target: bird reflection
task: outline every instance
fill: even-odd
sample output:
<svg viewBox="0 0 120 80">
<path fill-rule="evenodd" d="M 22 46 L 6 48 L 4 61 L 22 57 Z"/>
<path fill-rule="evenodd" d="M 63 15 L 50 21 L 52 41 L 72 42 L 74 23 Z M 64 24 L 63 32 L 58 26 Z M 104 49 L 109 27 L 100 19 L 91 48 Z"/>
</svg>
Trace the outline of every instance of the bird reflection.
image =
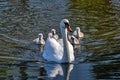
<svg viewBox="0 0 120 80">
<path fill-rule="evenodd" d="M 69 80 L 69 76 L 71 71 L 72 71 L 73 67 L 73 64 L 45 64 L 45 68 L 47 72 L 48 77 L 52 79 L 53 80 Z"/>
</svg>

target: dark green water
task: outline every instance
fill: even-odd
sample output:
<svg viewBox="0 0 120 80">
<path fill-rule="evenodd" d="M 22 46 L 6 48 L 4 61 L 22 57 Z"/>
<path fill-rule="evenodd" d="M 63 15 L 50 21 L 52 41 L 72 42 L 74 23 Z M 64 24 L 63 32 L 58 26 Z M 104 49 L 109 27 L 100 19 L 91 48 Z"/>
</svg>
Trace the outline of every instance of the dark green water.
<svg viewBox="0 0 120 80">
<path fill-rule="evenodd" d="M 0 80 L 98 80 L 102 79 L 107 80 L 113 80 L 120 79 L 120 1 L 118 0 L 0 0 Z M 76 59 L 75 64 L 47 64 L 42 61 L 40 57 L 40 53 L 42 53 L 38 50 L 37 46 L 32 43 L 32 40 L 37 37 L 38 32 L 42 32 L 44 35 L 45 40 L 47 35 L 47 34 L 50 30 L 50 29 L 54 28 L 56 29 L 58 34 L 60 35 L 59 24 L 59 22 L 64 18 L 68 18 L 70 22 L 73 29 L 78 26 L 79 27 L 80 27 L 82 32 L 84 32 L 85 36 L 81 42 L 80 48 L 75 50 L 75 55 Z M 84 62 L 80 62 L 81 58 L 83 58 L 86 60 Z"/>
</svg>

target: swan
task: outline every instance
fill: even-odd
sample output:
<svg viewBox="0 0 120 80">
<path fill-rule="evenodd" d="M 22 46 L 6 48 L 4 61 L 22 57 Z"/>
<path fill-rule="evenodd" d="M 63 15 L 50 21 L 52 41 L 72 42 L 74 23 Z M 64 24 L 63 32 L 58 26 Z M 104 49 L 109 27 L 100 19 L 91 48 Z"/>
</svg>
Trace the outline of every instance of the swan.
<svg viewBox="0 0 120 80">
<path fill-rule="evenodd" d="M 81 32 L 79 27 L 76 27 L 76 30 L 73 32 L 72 37 L 69 33 L 68 35 L 69 41 L 70 41 L 72 45 L 76 45 L 80 44 L 81 39 L 84 37 L 84 34 Z"/>
<path fill-rule="evenodd" d="M 44 34 L 40 33 L 38 34 L 38 38 L 37 38 L 32 41 L 36 44 L 41 45 L 45 45 L 45 40 L 43 39 L 43 35 Z"/>
<path fill-rule="evenodd" d="M 77 45 L 81 43 L 80 42 L 76 37 L 72 35 L 70 39 L 69 39 L 71 44 L 73 45 Z"/>
<path fill-rule="evenodd" d="M 74 60 L 74 52 L 73 47 L 69 41 L 68 42 L 67 33 L 68 31 L 72 31 L 70 27 L 69 22 L 67 19 L 63 19 L 60 23 L 60 27 L 62 36 L 62 40 L 60 40 L 58 41 L 53 38 L 49 37 L 47 38 L 46 43 L 44 47 L 43 55 L 42 55 L 45 60 L 59 63 L 72 63 Z"/>
<path fill-rule="evenodd" d="M 85 37 L 84 36 L 83 32 L 80 31 L 80 27 L 76 27 L 76 29 L 73 33 L 73 34 L 77 39 L 81 38 Z"/>
<path fill-rule="evenodd" d="M 51 31 L 48 35 L 48 37 L 52 37 L 57 40 L 58 40 L 59 36 L 56 34 L 56 30 L 55 29 L 51 29 Z"/>
</svg>

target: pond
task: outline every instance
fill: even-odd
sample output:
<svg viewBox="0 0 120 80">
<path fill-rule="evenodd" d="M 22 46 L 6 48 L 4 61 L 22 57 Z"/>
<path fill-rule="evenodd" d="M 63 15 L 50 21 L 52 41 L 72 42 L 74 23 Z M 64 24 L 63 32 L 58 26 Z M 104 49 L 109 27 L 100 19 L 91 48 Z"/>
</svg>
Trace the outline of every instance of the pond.
<svg viewBox="0 0 120 80">
<path fill-rule="evenodd" d="M 0 80 L 98 80 L 102 79 L 107 80 L 114 79 L 112 80 L 119 79 L 120 79 L 120 1 L 118 0 L 0 0 Z M 53 28 L 56 29 L 58 34 L 60 35 L 59 22 L 64 18 L 70 19 L 69 20 L 72 28 L 74 31 L 76 27 L 80 27 L 81 30 L 85 35 L 81 42 L 80 47 L 78 47 L 75 51 L 75 63 L 73 64 L 64 64 L 48 63 L 44 63 L 44 62 L 41 57 L 42 51 L 42 47 L 40 50 L 37 45 L 33 44 L 32 40 L 37 37 L 38 33 L 42 32 L 44 36 L 44 40 L 45 38 L 46 40 L 48 32 Z"/>
</svg>

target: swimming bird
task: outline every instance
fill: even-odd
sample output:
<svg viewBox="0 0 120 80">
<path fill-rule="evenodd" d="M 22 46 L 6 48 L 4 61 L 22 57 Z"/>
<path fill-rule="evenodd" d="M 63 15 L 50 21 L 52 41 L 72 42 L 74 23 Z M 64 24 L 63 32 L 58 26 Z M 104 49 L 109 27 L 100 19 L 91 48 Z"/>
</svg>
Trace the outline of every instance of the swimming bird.
<svg viewBox="0 0 120 80">
<path fill-rule="evenodd" d="M 80 42 L 76 37 L 72 35 L 70 39 L 69 39 L 71 44 L 73 45 L 77 45 L 81 43 Z"/>
<path fill-rule="evenodd" d="M 45 40 L 43 39 L 43 35 L 44 34 L 40 33 L 38 34 L 38 38 L 37 38 L 32 41 L 36 44 L 40 45 L 44 45 L 45 44 Z"/>
<path fill-rule="evenodd" d="M 76 45 L 80 44 L 81 39 L 84 37 L 84 34 L 81 32 L 79 27 L 76 27 L 76 30 L 73 32 L 72 37 L 69 33 L 68 35 L 69 41 L 70 41 L 72 45 Z"/>
<path fill-rule="evenodd" d="M 59 36 L 56 34 L 56 30 L 55 29 L 51 29 L 51 31 L 52 32 L 48 33 L 48 37 L 51 37 L 57 40 L 58 40 Z"/>
<path fill-rule="evenodd" d="M 73 33 L 73 34 L 77 39 L 81 38 L 85 37 L 84 36 L 83 32 L 80 31 L 80 27 L 76 27 L 76 29 Z"/>
<path fill-rule="evenodd" d="M 60 27 L 62 36 L 62 40 L 60 40 L 58 41 L 53 38 L 49 37 L 47 38 L 46 43 L 44 47 L 43 55 L 42 55 L 45 60 L 59 63 L 72 63 L 74 60 L 74 52 L 73 47 L 69 41 L 68 42 L 67 33 L 68 31 L 72 31 L 70 27 L 69 22 L 67 19 L 63 19 L 60 23 Z"/>
</svg>

